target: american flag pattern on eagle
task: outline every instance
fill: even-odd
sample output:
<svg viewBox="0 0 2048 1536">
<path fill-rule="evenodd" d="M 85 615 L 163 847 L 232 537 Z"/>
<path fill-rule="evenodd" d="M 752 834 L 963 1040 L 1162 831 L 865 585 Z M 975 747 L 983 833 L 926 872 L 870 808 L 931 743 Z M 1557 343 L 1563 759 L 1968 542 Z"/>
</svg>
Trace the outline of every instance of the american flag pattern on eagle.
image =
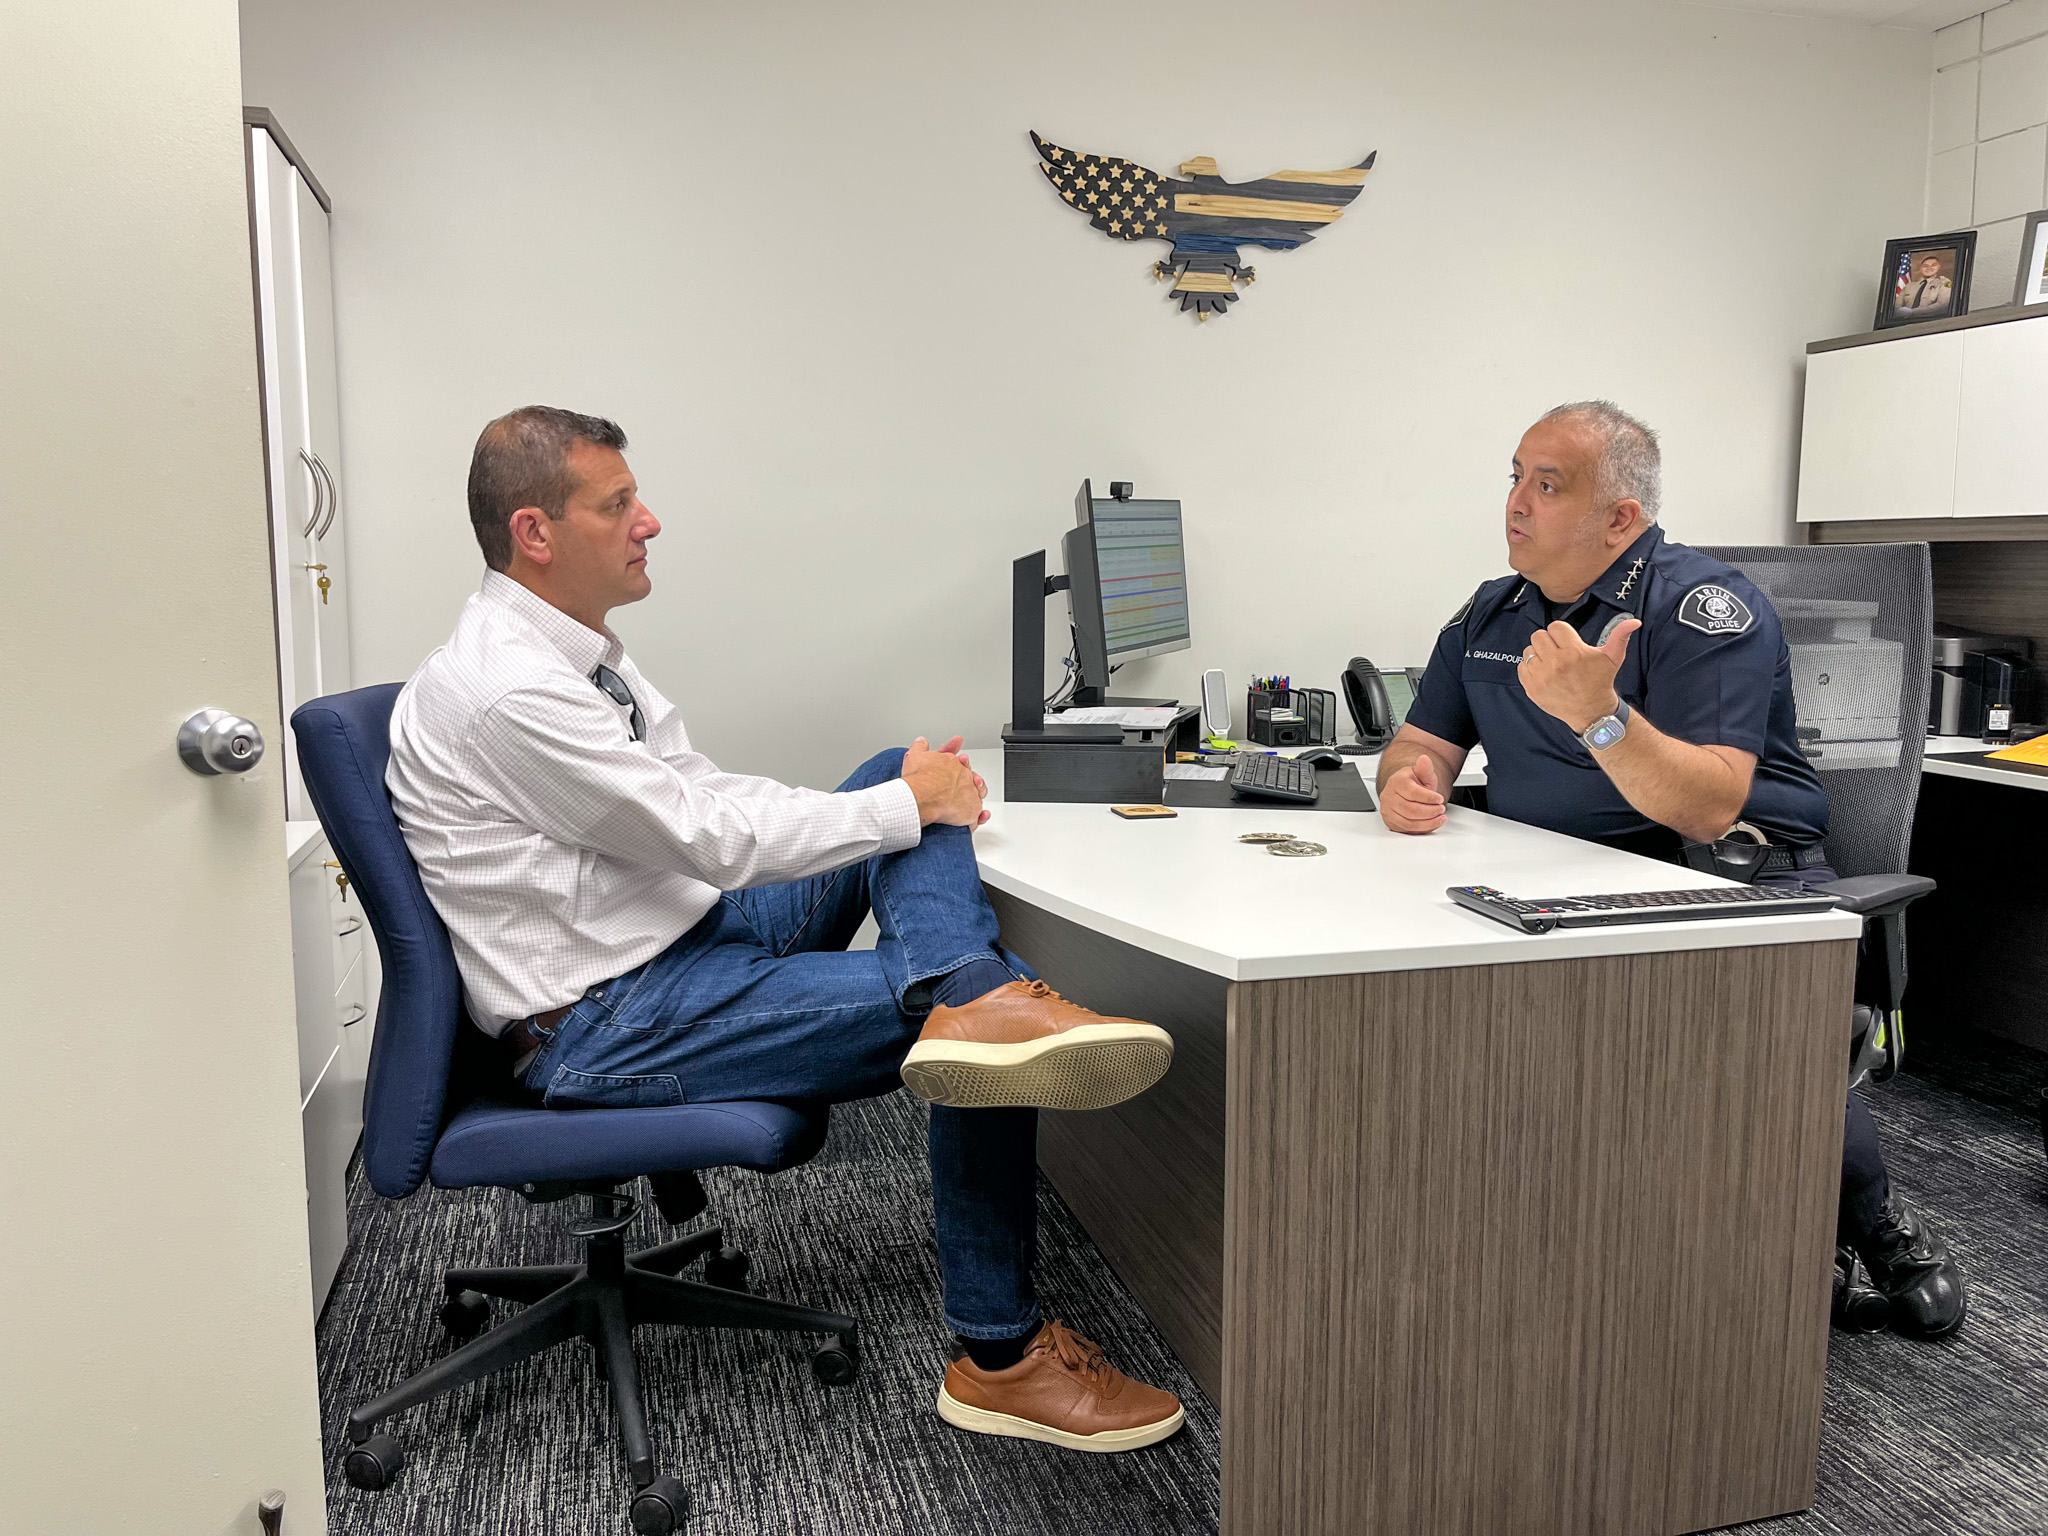
<svg viewBox="0 0 2048 1536">
<path fill-rule="evenodd" d="M 1044 174 L 1063 201 L 1083 212 L 1097 229 L 1113 240 L 1162 239 L 1173 242 L 1172 256 L 1154 263 L 1155 276 L 1174 279 L 1173 295 L 1205 321 L 1237 299 L 1236 283 L 1253 281 L 1254 269 L 1242 263 L 1237 248 L 1247 245 L 1277 250 L 1295 249 L 1338 218 L 1356 197 L 1376 158 L 1376 151 L 1357 165 L 1329 171 L 1282 170 L 1255 181 L 1232 184 L 1221 179 L 1214 160 L 1203 156 L 1181 164 L 1179 177 L 1169 177 L 1125 159 L 1070 150 L 1031 133 Z"/>
</svg>

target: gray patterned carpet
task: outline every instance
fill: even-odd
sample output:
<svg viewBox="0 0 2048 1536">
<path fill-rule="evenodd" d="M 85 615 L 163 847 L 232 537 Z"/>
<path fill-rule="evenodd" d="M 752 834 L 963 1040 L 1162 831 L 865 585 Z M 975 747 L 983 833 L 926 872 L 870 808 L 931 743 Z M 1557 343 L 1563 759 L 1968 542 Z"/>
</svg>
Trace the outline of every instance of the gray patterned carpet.
<svg viewBox="0 0 2048 1536">
<path fill-rule="evenodd" d="M 692 1536 L 811 1532 L 857 1536 L 1216 1531 L 1218 1418 L 1050 1188 L 1042 1186 L 1042 1292 L 1049 1307 L 1104 1344 L 1128 1371 L 1180 1393 L 1189 1410 L 1186 1432 L 1161 1446 L 1124 1456 L 1092 1456 L 956 1433 L 930 1411 L 946 1340 L 939 1321 L 920 1105 L 901 1094 L 837 1111 L 828 1148 L 806 1167 L 770 1178 L 734 1172 L 706 1175 L 714 1217 L 754 1256 L 753 1289 L 850 1311 L 863 1319 L 864 1367 L 855 1386 L 831 1391 L 815 1384 L 799 1340 L 716 1331 L 646 1330 L 637 1340 L 660 1463 L 690 1488 Z M 2048 1173 L 2031 1107 L 2042 1058 L 1987 1039 L 1920 1050 L 1915 1072 L 1872 1096 L 1896 1182 L 1936 1217 L 1967 1266 L 1973 1316 L 1949 1344 L 1834 1335 L 1817 1504 L 1811 1512 L 1742 1528 L 1771 1536 L 1869 1536 L 1911 1533 L 1999 1536 L 2048 1532 Z M 558 1229 L 562 1207 L 535 1211 L 508 1194 L 424 1192 L 399 1205 L 379 1200 L 357 1179 L 351 1190 L 352 1249 L 318 1331 L 332 1529 L 338 1536 L 624 1533 L 627 1481 L 604 1388 L 584 1347 L 561 1350 L 405 1416 L 394 1426 L 411 1459 L 395 1488 L 371 1496 L 349 1488 L 338 1470 L 345 1411 L 447 1349 L 434 1317 L 440 1267 L 452 1263 L 556 1263 L 572 1256 Z M 649 1221 L 644 1242 L 667 1237 Z"/>
</svg>

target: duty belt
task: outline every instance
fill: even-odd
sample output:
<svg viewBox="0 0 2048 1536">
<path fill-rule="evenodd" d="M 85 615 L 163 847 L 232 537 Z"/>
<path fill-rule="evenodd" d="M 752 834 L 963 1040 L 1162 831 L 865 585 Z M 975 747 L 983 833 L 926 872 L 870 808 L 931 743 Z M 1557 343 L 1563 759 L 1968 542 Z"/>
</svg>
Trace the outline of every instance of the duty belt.
<svg viewBox="0 0 2048 1536">
<path fill-rule="evenodd" d="M 1817 843 L 1796 848 L 1771 846 L 1761 866 L 1760 872 L 1771 873 L 1808 869 L 1827 865 L 1828 857 L 1823 846 Z"/>
<path fill-rule="evenodd" d="M 1707 844 L 1687 839 L 1682 844 L 1682 861 L 1695 870 L 1750 884 L 1762 875 L 1783 873 L 1825 866 L 1829 862 L 1822 844 L 1816 843 L 1796 847 L 1768 844 L 1759 830 L 1742 823 L 1726 837 Z M 1735 830 L 1751 836 L 1733 836 Z"/>
</svg>

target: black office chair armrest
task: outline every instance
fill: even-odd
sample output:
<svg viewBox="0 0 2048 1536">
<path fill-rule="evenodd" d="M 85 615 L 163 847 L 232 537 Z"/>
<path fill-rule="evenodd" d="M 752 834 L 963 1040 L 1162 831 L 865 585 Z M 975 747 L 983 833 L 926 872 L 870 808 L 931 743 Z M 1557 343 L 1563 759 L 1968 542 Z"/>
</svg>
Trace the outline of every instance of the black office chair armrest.
<svg viewBox="0 0 2048 1536">
<path fill-rule="evenodd" d="M 1811 888 L 1816 892 L 1838 896 L 1842 909 L 1865 918 L 1865 939 L 1859 954 L 1856 1001 L 1876 1008 L 1891 1022 L 1890 1035 L 1894 1071 L 1898 1052 L 1896 1015 L 1901 1006 L 1908 979 L 1904 916 L 1907 906 L 1936 889 L 1933 879 L 1909 874 L 1877 874 L 1841 879 Z"/>
<path fill-rule="evenodd" d="M 1837 896 L 1843 910 L 1867 917 L 1884 917 L 1903 912 L 1910 903 L 1932 892 L 1937 884 L 1929 877 L 1907 874 L 1877 874 L 1840 879 L 1810 888 L 1816 893 Z"/>
</svg>

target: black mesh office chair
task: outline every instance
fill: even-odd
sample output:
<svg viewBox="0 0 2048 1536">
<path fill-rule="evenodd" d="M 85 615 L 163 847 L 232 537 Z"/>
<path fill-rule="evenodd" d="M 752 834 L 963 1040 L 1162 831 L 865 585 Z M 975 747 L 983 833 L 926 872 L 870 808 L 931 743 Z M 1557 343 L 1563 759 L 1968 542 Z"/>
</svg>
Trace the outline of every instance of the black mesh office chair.
<svg viewBox="0 0 2048 1536">
<path fill-rule="evenodd" d="M 1919 789 L 1930 684 L 1932 611 L 1930 554 L 1924 542 L 1864 545 L 1703 547 L 1703 551 L 1736 567 L 1769 596 L 1783 624 L 1792 663 L 1795 703 L 1802 748 L 1818 772 L 1829 801 L 1830 829 L 1824 845 L 1839 881 L 1827 888 L 1865 919 L 1865 940 L 1857 981 L 1852 1083 L 1887 1080 L 1897 1072 L 1904 1046 L 1900 1009 L 1907 980 L 1904 917 L 1908 905 L 1935 889 L 1933 880 L 1905 873 Z"/>
</svg>

